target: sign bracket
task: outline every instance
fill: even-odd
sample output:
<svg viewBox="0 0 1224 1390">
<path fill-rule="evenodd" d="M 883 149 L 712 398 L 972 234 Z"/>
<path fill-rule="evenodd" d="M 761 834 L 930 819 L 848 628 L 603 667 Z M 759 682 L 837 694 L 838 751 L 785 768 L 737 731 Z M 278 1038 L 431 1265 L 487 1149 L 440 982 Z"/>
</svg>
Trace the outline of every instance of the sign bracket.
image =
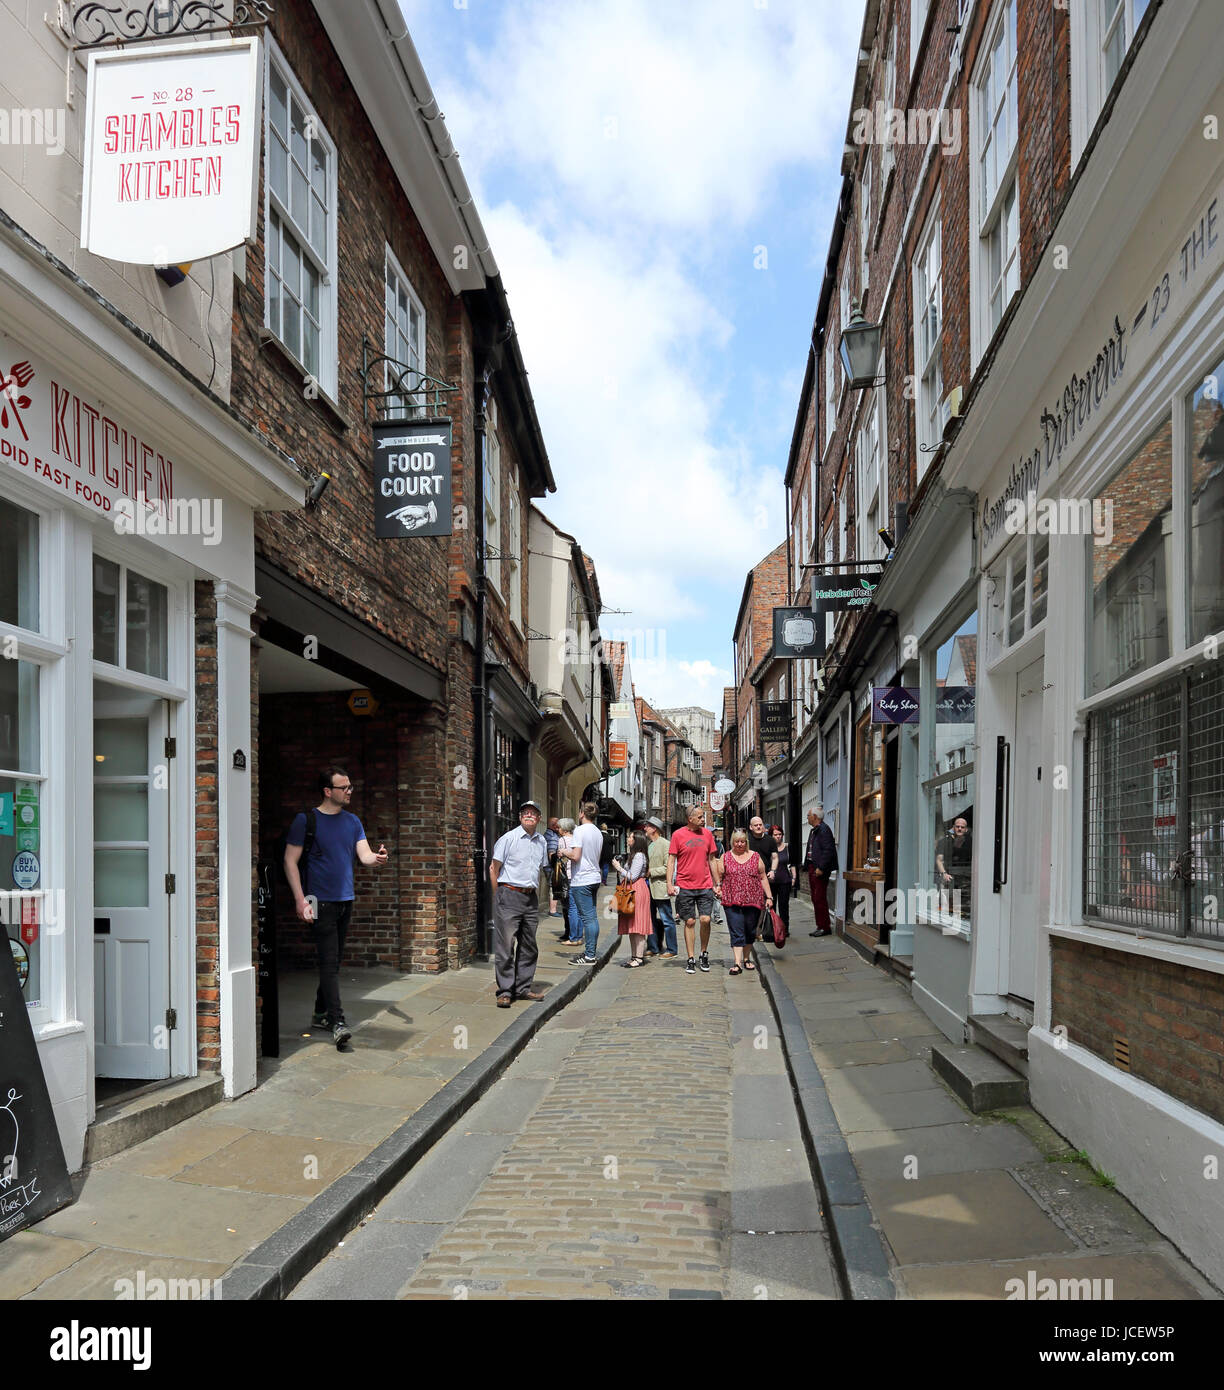
<svg viewBox="0 0 1224 1390">
<path fill-rule="evenodd" d="M 230 6 L 222 0 L 150 0 L 134 9 L 123 3 L 104 4 L 98 0 L 62 0 L 60 7 L 60 27 L 66 31 L 71 52 L 136 43 L 145 43 L 224 32 L 233 35 L 263 31 L 273 18 L 273 7 L 265 0 L 233 0 L 233 17 L 226 14 Z M 64 21 L 65 4 L 69 11 L 67 25 Z"/>
<path fill-rule="evenodd" d="M 395 414 L 404 414 L 404 399 L 411 398 L 413 403 L 409 409 L 422 415 L 437 414 L 446 410 L 449 396 L 461 388 L 429 375 L 410 365 L 386 355 L 371 356 L 371 345 L 367 334 L 362 335 L 362 367 L 354 372 L 363 386 L 363 419 L 367 422 L 384 420 Z M 392 383 L 389 389 L 372 389 L 372 383 L 380 379 L 376 374 L 380 367 L 385 368 L 384 382 L 390 379 Z"/>
</svg>

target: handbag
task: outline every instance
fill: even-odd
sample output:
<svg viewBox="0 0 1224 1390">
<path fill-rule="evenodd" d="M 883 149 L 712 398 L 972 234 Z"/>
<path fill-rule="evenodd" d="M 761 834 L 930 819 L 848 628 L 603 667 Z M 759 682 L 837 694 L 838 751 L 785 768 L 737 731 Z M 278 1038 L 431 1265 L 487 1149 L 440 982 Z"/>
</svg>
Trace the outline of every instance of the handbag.
<svg viewBox="0 0 1224 1390">
<path fill-rule="evenodd" d="M 763 907 L 758 924 L 758 937 L 766 944 L 773 945 L 775 941 L 772 914 Z"/>
<path fill-rule="evenodd" d="M 617 884 L 614 894 L 618 914 L 626 916 L 634 916 L 636 908 L 636 892 L 632 882 L 626 881 Z"/>
<path fill-rule="evenodd" d="M 787 931 L 785 923 L 775 909 L 768 909 L 772 927 L 771 939 L 776 948 L 781 948 L 785 946 L 787 939 Z"/>
</svg>

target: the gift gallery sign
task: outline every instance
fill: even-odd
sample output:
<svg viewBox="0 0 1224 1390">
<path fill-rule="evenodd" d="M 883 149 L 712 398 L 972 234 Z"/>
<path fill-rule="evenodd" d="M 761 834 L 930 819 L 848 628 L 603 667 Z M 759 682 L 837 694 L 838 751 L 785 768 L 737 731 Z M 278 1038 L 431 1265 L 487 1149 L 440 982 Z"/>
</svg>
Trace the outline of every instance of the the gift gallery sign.
<svg viewBox="0 0 1224 1390">
<path fill-rule="evenodd" d="M 234 40 L 90 54 L 84 150 L 81 245 L 96 255 L 131 264 L 166 265 L 205 259 L 253 239 L 256 229 L 260 96 L 260 60 L 258 39 Z"/>
</svg>

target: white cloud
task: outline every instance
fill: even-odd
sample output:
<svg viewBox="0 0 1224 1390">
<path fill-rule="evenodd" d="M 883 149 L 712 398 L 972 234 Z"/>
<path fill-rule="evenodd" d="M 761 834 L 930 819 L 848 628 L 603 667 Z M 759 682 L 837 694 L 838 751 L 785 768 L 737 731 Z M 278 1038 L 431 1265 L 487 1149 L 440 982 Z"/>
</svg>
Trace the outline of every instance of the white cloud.
<svg viewBox="0 0 1224 1390">
<path fill-rule="evenodd" d="M 857 5 L 778 0 L 769 8 L 757 8 L 747 0 L 699 0 L 659 4 L 651 0 L 518 0 L 501 8 L 493 44 L 468 58 L 473 85 L 448 93 L 446 109 L 467 171 L 509 161 L 565 188 L 571 209 L 602 220 L 708 232 L 711 228 L 748 223 L 785 165 L 835 161 L 840 154 L 853 69 L 862 14 Z M 422 5 L 406 5 L 410 27 L 431 22 Z"/>
<path fill-rule="evenodd" d="M 733 670 L 720 668 L 703 658 L 693 662 L 668 658 L 664 660 L 644 661 L 633 664 L 632 673 L 637 694 L 657 709 L 696 705 L 712 710 L 721 722 L 723 689 L 733 683 Z"/>
</svg>

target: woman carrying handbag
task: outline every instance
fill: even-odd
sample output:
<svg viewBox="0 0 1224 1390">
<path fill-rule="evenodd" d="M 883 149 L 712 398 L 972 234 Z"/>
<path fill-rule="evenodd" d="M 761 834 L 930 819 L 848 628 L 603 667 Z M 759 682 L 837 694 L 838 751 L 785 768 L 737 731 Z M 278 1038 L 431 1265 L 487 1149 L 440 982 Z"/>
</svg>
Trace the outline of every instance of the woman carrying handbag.
<svg viewBox="0 0 1224 1390">
<path fill-rule="evenodd" d="M 620 878 L 616 891 L 619 935 L 629 935 L 631 953 L 627 968 L 638 968 L 645 964 L 644 956 L 647 940 L 653 929 L 648 878 L 648 846 L 644 835 L 636 831 L 631 840 L 628 866 L 622 865 L 619 859 L 612 859 L 612 866 Z"/>
<path fill-rule="evenodd" d="M 731 939 L 734 961 L 728 973 L 734 975 L 757 969 L 749 953 L 756 935 L 757 924 L 764 908 L 773 906 L 773 895 L 761 857 L 749 849 L 747 831 L 737 828 L 731 836 L 731 850 L 722 858 L 721 900 L 725 909 Z"/>
</svg>

